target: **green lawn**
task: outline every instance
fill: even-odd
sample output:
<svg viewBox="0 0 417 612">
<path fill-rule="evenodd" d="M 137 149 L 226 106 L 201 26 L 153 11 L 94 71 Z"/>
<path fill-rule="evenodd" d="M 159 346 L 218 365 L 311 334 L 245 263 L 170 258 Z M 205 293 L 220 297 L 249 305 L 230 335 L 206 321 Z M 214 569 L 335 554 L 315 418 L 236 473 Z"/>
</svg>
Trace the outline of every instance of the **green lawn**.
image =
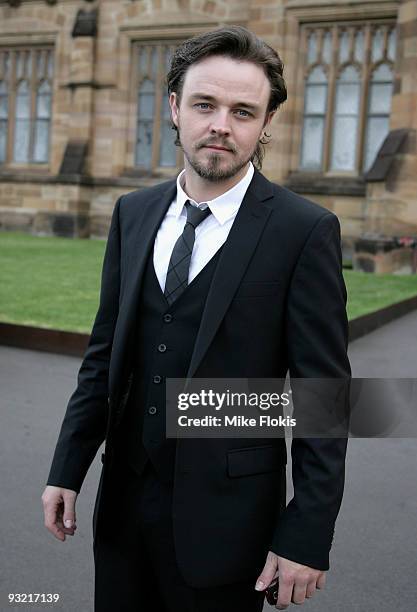
<svg viewBox="0 0 417 612">
<path fill-rule="evenodd" d="M 98 304 L 101 268 L 105 245 L 105 241 L 45 237 L 41 238 L 14 232 L 12 233 L 0 233 L 0 321 L 82 332 L 90 331 Z"/>
<path fill-rule="evenodd" d="M 101 267 L 106 242 L 97 240 L 74 240 L 47 237 L 41 238 L 14 232 L 0 234 L 0 321 L 18 323 L 65 330 L 89 332 L 97 309 Z M 350 319 L 417 294 L 417 276 L 374 275 L 346 270 L 345 275 L 348 291 L 348 314 Z"/>
<path fill-rule="evenodd" d="M 369 313 L 391 304 L 398 302 L 410 297 L 417 295 L 417 275 L 371 274 L 349 270 L 345 270 L 344 275 L 348 292 L 348 315 L 350 320 L 361 315 Z"/>
</svg>

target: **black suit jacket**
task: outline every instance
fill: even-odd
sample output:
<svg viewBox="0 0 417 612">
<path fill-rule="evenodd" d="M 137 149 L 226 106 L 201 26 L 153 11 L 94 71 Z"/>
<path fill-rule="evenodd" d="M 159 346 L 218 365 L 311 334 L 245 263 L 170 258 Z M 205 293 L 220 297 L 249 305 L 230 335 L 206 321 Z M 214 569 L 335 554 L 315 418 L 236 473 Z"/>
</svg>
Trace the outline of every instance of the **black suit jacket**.
<svg viewBox="0 0 417 612">
<path fill-rule="evenodd" d="M 256 171 L 234 222 L 212 280 L 187 377 L 284 378 L 288 370 L 291 377 L 348 378 L 346 292 L 341 269 L 340 228 L 335 214 L 271 182 Z M 285 509 L 285 441 L 281 439 L 177 440 L 174 488 L 173 519 L 177 558 L 186 581 L 197 588 L 252 578 L 262 569 L 268 549 L 292 560 L 323 570 L 328 569 L 334 526 L 343 493 L 346 439 L 294 439 L 292 446 L 294 497 Z M 101 443 L 106 440 L 105 457 L 94 514 L 94 542 L 106 537 L 106 528 L 112 528 L 115 509 L 112 487 L 122 466 L 123 444 L 118 435 L 132 380 L 132 343 L 143 270 L 159 226 L 176 192 L 175 180 L 121 197 L 115 206 L 104 259 L 100 303 L 87 350 L 79 372 L 78 385 L 68 404 L 47 483 L 79 491 L 88 469 Z"/>
</svg>

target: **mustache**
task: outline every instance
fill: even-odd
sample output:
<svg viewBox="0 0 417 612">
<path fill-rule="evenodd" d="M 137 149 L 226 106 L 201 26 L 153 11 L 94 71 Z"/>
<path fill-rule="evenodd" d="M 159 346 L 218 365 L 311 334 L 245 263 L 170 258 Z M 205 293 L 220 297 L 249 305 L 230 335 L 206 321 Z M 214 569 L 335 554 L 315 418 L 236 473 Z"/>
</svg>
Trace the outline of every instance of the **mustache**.
<svg viewBox="0 0 417 612">
<path fill-rule="evenodd" d="M 204 140 L 206 141 L 202 141 L 196 145 L 196 150 L 209 146 L 215 146 L 224 148 L 229 150 L 234 153 L 236 153 L 236 147 L 230 143 L 226 142 L 221 142 L 210 140 Z"/>
</svg>

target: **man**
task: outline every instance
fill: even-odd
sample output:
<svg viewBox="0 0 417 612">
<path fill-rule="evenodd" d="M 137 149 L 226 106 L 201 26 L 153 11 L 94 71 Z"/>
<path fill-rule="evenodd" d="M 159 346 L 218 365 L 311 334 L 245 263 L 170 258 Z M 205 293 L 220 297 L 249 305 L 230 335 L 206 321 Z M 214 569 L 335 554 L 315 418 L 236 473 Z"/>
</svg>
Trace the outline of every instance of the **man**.
<svg viewBox="0 0 417 612">
<path fill-rule="evenodd" d="M 87 471 L 102 441 L 107 440 L 94 515 L 95 611 L 255 612 L 262 609 L 265 589 L 279 573 L 278 609 L 302 602 L 324 585 L 334 527 L 343 492 L 346 439 L 294 439 L 292 445 L 294 497 L 285 509 L 285 441 L 281 439 L 166 439 L 165 434 L 165 378 L 284 378 L 287 372 L 294 378 L 348 378 L 346 296 L 341 267 L 339 223 L 332 213 L 272 183 L 252 166 L 261 162 L 261 147 L 273 115 L 286 96 L 282 62 L 275 51 L 242 27 L 227 27 L 188 40 L 175 52 L 168 77 L 172 120 L 184 153 L 185 168 L 177 180 L 121 197 L 115 206 L 104 260 L 100 304 L 75 391 L 66 412 L 43 499 L 46 527 L 60 540 L 75 533 L 75 501 Z"/>
</svg>

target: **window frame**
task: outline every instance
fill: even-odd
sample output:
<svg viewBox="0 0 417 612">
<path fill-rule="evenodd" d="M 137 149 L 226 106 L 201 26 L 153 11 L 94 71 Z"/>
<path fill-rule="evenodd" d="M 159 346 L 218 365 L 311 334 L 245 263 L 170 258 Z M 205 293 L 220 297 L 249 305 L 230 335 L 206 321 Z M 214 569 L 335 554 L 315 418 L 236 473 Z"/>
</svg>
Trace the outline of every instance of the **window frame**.
<svg viewBox="0 0 417 612">
<path fill-rule="evenodd" d="M 131 44 L 131 64 L 133 77 L 131 82 L 130 101 L 131 110 L 128 129 L 131 136 L 128 143 L 127 158 L 127 164 L 128 172 L 141 176 L 165 176 L 170 177 L 181 169 L 183 162 L 183 154 L 180 147 L 176 147 L 176 166 L 160 166 L 160 152 L 162 125 L 163 98 L 166 93 L 166 71 L 164 51 L 166 47 L 170 47 L 171 52 L 185 39 L 174 36 L 169 37 L 146 39 L 132 39 Z M 141 81 L 140 77 L 150 78 L 152 56 L 149 51 L 147 73 L 140 74 L 139 65 L 139 47 L 151 49 L 157 47 L 157 64 L 155 88 L 155 110 L 153 118 L 152 158 L 149 169 L 136 164 L 136 153 L 137 133 L 139 121 L 138 108 L 138 102 L 139 86 Z"/>
<path fill-rule="evenodd" d="M 373 72 L 382 64 L 387 64 L 392 72 L 392 84 L 394 80 L 395 59 L 389 59 L 388 52 L 389 32 L 398 26 L 394 18 L 373 19 L 345 19 L 341 18 L 332 22 L 319 20 L 315 22 L 306 21 L 300 24 L 301 51 L 298 85 L 299 96 L 303 103 L 300 114 L 300 122 L 298 128 L 298 143 L 297 160 L 295 169 L 298 174 L 313 174 L 325 177 L 362 177 L 367 171 L 364 167 L 370 85 Z M 333 126 L 335 118 L 336 92 L 338 77 L 347 66 L 353 66 L 359 69 L 360 91 L 358 125 L 356 137 L 355 166 L 353 170 L 331 169 L 333 134 Z M 312 70 L 317 67 L 322 67 L 327 77 L 327 100 L 323 142 L 322 163 L 320 168 L 311 169 L 302 166 L 302 145 L 304 136 L 305 98 L 307 79 Z M 383 59 L 372 60 L 372 30 L 385 27 L 383 42 Z M 349 58 L 345 61 L 339 62 L 339 46 L 340 36 L 337 31 L 345 31 L 351 32 L 349 40 Z M 318 33 L 316 61 L 312 63 L 308 63 L 308 39 L 309 33 L 314 30 Z M 322 61 L 321 52 L 325 31 L 331 31 L 331 63 L 327 64 Z M 354 46 L 356 32 L 359 27 L 364 32 L 363 45 L 363 58 L 360 63 L 355 57 Z"/>
<path fill-rule="evenodd" d="M 55 62 L 55 45 L 50 42 L 44 42 L 25 44 L 6 44 L 0 41 L 0 81 L 5 81 L 7 88 L 8 107 L 5 160 L 0 163 L 0 169 L 48 169 L 51 161 L 52 147 L 53 106 L 54 96 Z M 18 84 L 26 80 L 29 90 L 29 107 L 30 111 L 29 122 L 29 130 L 28 161 L 16 161 L 14 156 L 15 142 L 17 92 Z M 45 80 L 50 85 L 50 106 L 48 138 L 48 159 L 44 161 L 38 161 L 34 160 L 37 123 L 37 107 L 38 89 Z M 30 60 L 26 60 L 22 77 L 17 75 L 17 63 L 16 59 L 17 53 L 29 53 Z M 39 53 L 44 53 L 44 73 L 38 77 L 36 61 Z M 2 59 L 4 54 L 9 54 L 9 74 L 5 76 Z M 48 63 L 50 57 L 52 62 L 52 73 L 49 74 Z M 27 70 L 27 61 L 32 67 L 31 74 Z"/>
</svg>

